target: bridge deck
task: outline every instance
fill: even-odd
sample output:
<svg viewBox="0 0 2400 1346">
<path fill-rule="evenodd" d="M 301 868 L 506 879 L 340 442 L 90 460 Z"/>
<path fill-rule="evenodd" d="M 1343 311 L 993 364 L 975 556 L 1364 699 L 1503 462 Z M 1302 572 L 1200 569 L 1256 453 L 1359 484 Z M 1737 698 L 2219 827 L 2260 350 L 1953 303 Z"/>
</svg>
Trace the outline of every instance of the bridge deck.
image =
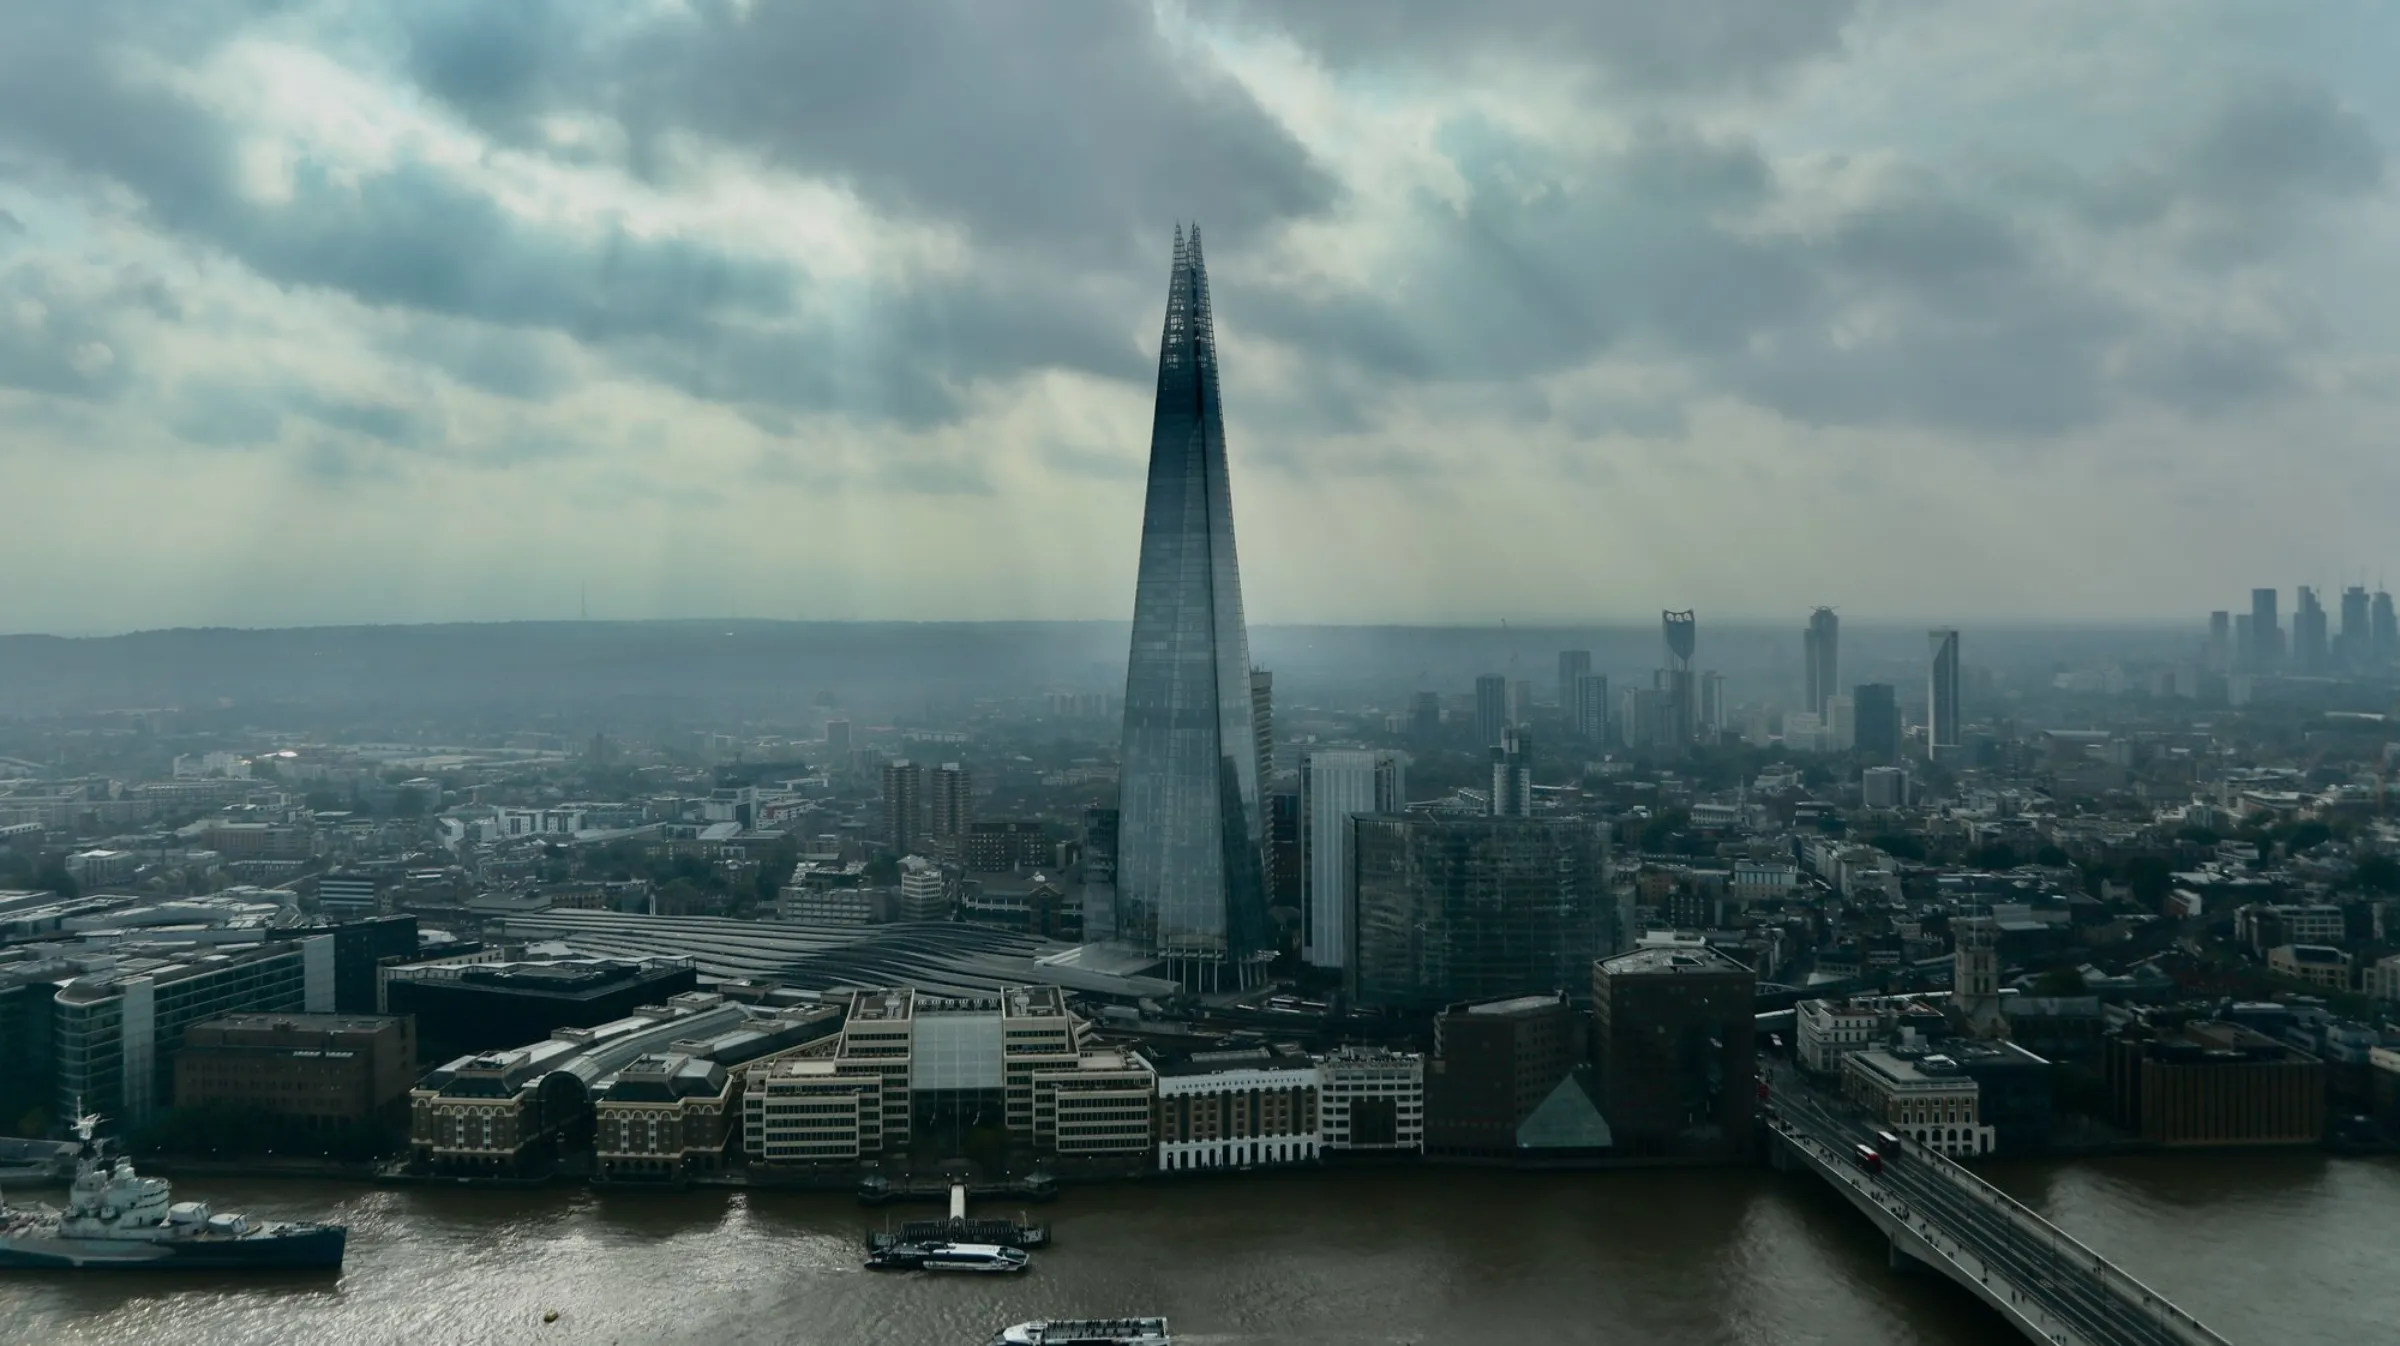
<svg viewBox="0 0 2400 1346">
<path fill-rule="evenodd" d="M 2059 1346 L 2229 1346 L 2228 1342 L 2149 1287 L 2038 1215 L 1941 1155 L 1910 1142 L 1875 1177 L 1851 1162 L 1855 1145 L 1872 1142 L 1873 1129 L 1796 1095 L 1778 1094 L 1781 1114 L 1773 1123 L 1777 1146 L 1831 1183 L 1891 1237 L 1894 1256 L 1940 1270 L 1998 1311 L 2032 1340 Z"/>
</svg>

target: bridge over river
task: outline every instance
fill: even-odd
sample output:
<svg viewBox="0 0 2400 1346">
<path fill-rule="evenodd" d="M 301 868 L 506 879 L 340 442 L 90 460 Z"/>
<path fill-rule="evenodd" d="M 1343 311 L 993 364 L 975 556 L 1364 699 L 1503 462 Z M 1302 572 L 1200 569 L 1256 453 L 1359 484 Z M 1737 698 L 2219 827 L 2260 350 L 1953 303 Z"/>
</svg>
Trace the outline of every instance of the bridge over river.
<svg viewBox="0 0 2400 1346">
<path fill-rule="evenodd" d="M 1947 1158 L 1910 1140 L 1871 1174 L 1854 1159 L 1859 1145 L 1876 1143 L 1872 1125 L 1801 1090 L 1778 1091 L 1770 1124 L 1771 1157 L 1780 1169 L 1807 1168 L 1825 1179 L 1888 1235 L 1894 1268 L 1932 1268 L 1960 1284 L 2035 1341 L 2057 1346 L 2230 1346 L 2225 1340 L 2102 1256 Z"/>
</svg>

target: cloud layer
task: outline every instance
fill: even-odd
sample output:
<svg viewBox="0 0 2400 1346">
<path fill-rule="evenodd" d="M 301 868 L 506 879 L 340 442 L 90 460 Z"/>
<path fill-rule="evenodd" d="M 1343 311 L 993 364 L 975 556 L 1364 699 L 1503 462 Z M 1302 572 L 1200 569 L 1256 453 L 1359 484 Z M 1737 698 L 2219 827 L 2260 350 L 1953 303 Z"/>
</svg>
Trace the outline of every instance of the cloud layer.
<svg viewBox="0 0 2400 1346">
<path fill-rule="evenodd" d="M 2389 156 L 2400 103 L 2338 52 L 2383 40 L 2310 13 L 2196 6 L 1905 6 L 1832 0 L 1511 0 L 1474 11 L 1407 0 L 1166 4 L 430 3 L 26 0 L 0 53 L 0 467 L 21 501 L 73 496 L 94 509 L 21 511 L 0 550 L 22 575 L 71 550 L 80 563 L 0 602 L 0 630 L 563 615 L 584 591 L 605 616 L 1105 616 L 1126 610 L 1168 231 L 1195 216 L 1208 228 L 1252 609 L 1263 620 L 1603 619 L 1685 604 L 1754 617 L 1827 601 L 1895 617 L 2180 615 L 2259 584 L 2354 582 L 2382 570 L 2399 337 Z"/>
</svg>

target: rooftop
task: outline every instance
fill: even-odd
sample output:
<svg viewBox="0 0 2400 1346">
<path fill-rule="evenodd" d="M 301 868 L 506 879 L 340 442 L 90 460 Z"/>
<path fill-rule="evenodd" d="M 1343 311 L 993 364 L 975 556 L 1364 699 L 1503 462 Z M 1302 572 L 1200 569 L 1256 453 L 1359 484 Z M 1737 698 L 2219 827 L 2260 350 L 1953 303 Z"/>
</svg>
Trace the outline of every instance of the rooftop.
<svg viewBox="0 0 2400 1346">
<path fill-rule="evenodd" d="M 1462 1008 L 1455 1007 L 1449 1012 L 1483 1016 L 1510 1016 L 1528 1014 L 1557 1007 L 1564 1003 L 1555 995 L 1531 995 L 1467 1005 Z"/>
<path fill-rule="evenodd" d="M 1714 949 L 1703 947 L 1675 946 L 1641 949 L 1600 960 L 1596 966 L 1608 977 L 1749 974 L 1750 969 Z"/>
</svg>

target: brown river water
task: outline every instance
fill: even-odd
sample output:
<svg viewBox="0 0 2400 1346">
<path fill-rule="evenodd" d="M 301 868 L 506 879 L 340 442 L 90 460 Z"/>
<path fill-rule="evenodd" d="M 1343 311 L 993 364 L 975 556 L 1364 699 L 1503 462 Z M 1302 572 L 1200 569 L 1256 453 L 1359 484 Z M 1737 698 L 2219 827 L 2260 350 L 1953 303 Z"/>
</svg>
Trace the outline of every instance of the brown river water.
<svg viewBox="0 0 2400 1346">
<path fill-rule="evenodd" d="M 707 1343 L 711 1346 L 977 1346 L 1006 1322 L 1052 1314 L 1167 1313 L 1181 1346 L 1598 1343 L 1998 1346 L 2021 1339 L 1946 1280 L 1890 1272 L 1879 1234 L 1813 1177 L 1756 1170 L 1526 1174 L 1423 1168 L 1278 1174 L 1071 1190 L 1035 1217 L 1052 1223 L 1056 1243 L 1017 1278 L 868 1273 L 858 1263 L 862 1232 L 885 1217 L 840 1197 L 763 1192 L 510 1191 L 183 1180 L 176 1195 L 273 1218 L 338 1218 L 352 1229 L 348 1266 L 336 1277 L 0 1272 L 0 1342 L 122 1346 L 275 1346 L 323 1343 Z M 2368 1346 L 2400 1342 L 2400 1162 L 2301 1155 L 2213 1155 L 1998 1166 L 1988 1176 L 2242 1346 Z"/>
</svg>

